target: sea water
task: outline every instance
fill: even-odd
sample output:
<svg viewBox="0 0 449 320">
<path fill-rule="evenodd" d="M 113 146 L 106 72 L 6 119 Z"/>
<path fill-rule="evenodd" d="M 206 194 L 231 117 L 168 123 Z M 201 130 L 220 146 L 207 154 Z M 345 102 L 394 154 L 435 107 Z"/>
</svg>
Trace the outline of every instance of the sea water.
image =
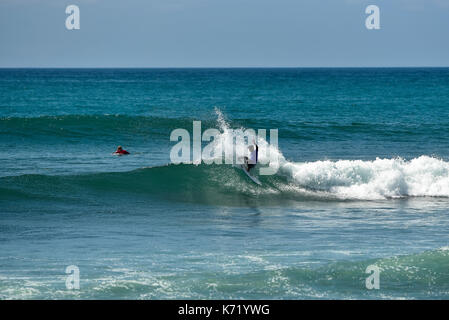
<svg viewBox="0 0 449 320">
<path fill-rule="evenodd" d="M 449 68 L 361 69 L 0 69 L 0 298 L 5 299 L 242 299 L 405 299 L 449 298 Z M 238 169 L 226 164 L 170 164 L 170 151 L 176 142 L 169 141 L 171 132 L 179 127 L 192 132 L 192 121 L 201 121 L 203 129 L 216 128 L 224 135 L 228 129 L 277 129 L 280 166 L 275 175 L 258 175 L 263 186 L 257 186 Z M 79 271 L 79 289 L 67 287 L 67 266 L 75 266 Z M 378 289 L 367 289 L 366 279 L 371 276 L 369 266 L 378 267 Z M 119 144 L 130 152 L 129 156 L 111 156 Z"/>
</svg>

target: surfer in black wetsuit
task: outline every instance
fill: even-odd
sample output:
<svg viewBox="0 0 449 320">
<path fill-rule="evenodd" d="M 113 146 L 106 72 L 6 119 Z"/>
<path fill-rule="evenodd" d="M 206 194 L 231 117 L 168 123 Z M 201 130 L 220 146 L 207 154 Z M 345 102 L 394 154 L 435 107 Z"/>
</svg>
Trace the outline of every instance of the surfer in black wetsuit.
<svg viewBox="0 0 449 320">
<path fill-rule="evenodd" d="M 251 145 L 248 147 L 249 153 L 250 151 L 249 158 L 245 156 L 244 159 L 246 167 L 246 171 L 249 173 L 252 168 L 255 167 L 258 161 L 258 145 L 254 143 L 254 145 Z"/>
</svg>

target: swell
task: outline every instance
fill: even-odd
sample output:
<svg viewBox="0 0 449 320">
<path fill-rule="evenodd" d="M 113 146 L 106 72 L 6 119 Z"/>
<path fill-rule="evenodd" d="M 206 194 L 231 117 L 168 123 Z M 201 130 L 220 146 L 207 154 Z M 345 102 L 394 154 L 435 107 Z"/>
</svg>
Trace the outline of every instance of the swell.
<svg viewBox="0 0 449 320">
<path fill-rule="evenodd" d="M 123 134 L 131 136 L 137 135 L 146 136 L 162 136 L 168 139 L 171 130 L 178 128 L 191 128 L 193 119 L 183 118 L 169 118 L 146 116 L 106 115 L 66 115 L 64 116 L 19 117 L 12 117 L 0 118 L 0 134 L 25 138 L 31 138 L 42 139 L 42 137 L 68 138 L 77 137 L 95 138 L 108 136 L 115 137 L 119 134 Z M 214 125 L 215 121 L 202 121 L 206 127 Z"/>
<path fill-rule="evenodd" d="M 43 137 L 68 138 L 76 137 L 80 138 L 117 137 L 118 133 L 131 136 L 136 135 L 149 137 L 162 136 L 168 139 L 170 132 L 177 128 L 184 128 L 191 131 L 193 118 L 171 118 L 150 116 L 107 115 L 100 114 L 96 115 L 72 115 L 29 117 L 6 117 L 0 118 L 0 135 L 31 139 L 42 139 Z M 320 141 L 328 139 L 333 140 L 337 138 L 344 139 L 348 138 L 353 139 L 358 135 L 365 137 L 380 138 L 393 137 L 397 140 L 422 136 L 428 136 L 435 140 L 440 136 L 441 130 L 448 130 L 449 124 L 445 123 L 437 124 L 424 124 L 414 125 L 405 123 L 401 124 L 396 123 L 334 122 L 323 123 L 319 122 L 297 121 L 268 119 L 255 119 L 237 118 L 232 120 L 235 128 L 244 127 L 256 129 L 279 129 L 279 138 L 286 139 Z M 217 127 L 216 119 L 207 119 L 202 121 L 203 130 Z"/>
</svg>

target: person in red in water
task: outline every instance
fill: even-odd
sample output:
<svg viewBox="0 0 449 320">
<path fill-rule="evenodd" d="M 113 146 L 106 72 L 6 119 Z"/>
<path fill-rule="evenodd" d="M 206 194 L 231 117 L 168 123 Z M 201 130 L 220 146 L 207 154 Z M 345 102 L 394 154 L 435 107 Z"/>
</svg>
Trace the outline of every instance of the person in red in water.
<svg viewBox="0 0 449 320">
<path fill-rule="evenodd" d="M 116 152 L 115 150 L 114 154 L 119 155 L 126 155 L 130 154 L 129 152 L 125 150 L 120 146 L 118 146 Z"/>
</svg>

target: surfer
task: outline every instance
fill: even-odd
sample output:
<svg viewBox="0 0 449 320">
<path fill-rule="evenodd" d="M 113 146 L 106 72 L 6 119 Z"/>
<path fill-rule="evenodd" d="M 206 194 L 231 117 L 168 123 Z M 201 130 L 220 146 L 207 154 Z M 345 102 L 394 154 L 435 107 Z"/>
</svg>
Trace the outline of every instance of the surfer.
<svg viewBox="0 0 449 320">
<path fill-rule="evenodd" d="M 252 168 L 255 167 L 258 161 L 258 146 L 255 142 L 254 145 L 250 145 L 248 148 L 249 152 L 249 158 L 245 156 L 244 159 L 246 167 L 246 171 L 249 173 Z"/>
<path fill-rule="evenodd" d="M 120 146 L 118 146 L 116 152 L 115 150 L 114 154 L 119 155 L 128 155 L 129 153 L 129 152 L 125 150 Z"/>
</svg>

